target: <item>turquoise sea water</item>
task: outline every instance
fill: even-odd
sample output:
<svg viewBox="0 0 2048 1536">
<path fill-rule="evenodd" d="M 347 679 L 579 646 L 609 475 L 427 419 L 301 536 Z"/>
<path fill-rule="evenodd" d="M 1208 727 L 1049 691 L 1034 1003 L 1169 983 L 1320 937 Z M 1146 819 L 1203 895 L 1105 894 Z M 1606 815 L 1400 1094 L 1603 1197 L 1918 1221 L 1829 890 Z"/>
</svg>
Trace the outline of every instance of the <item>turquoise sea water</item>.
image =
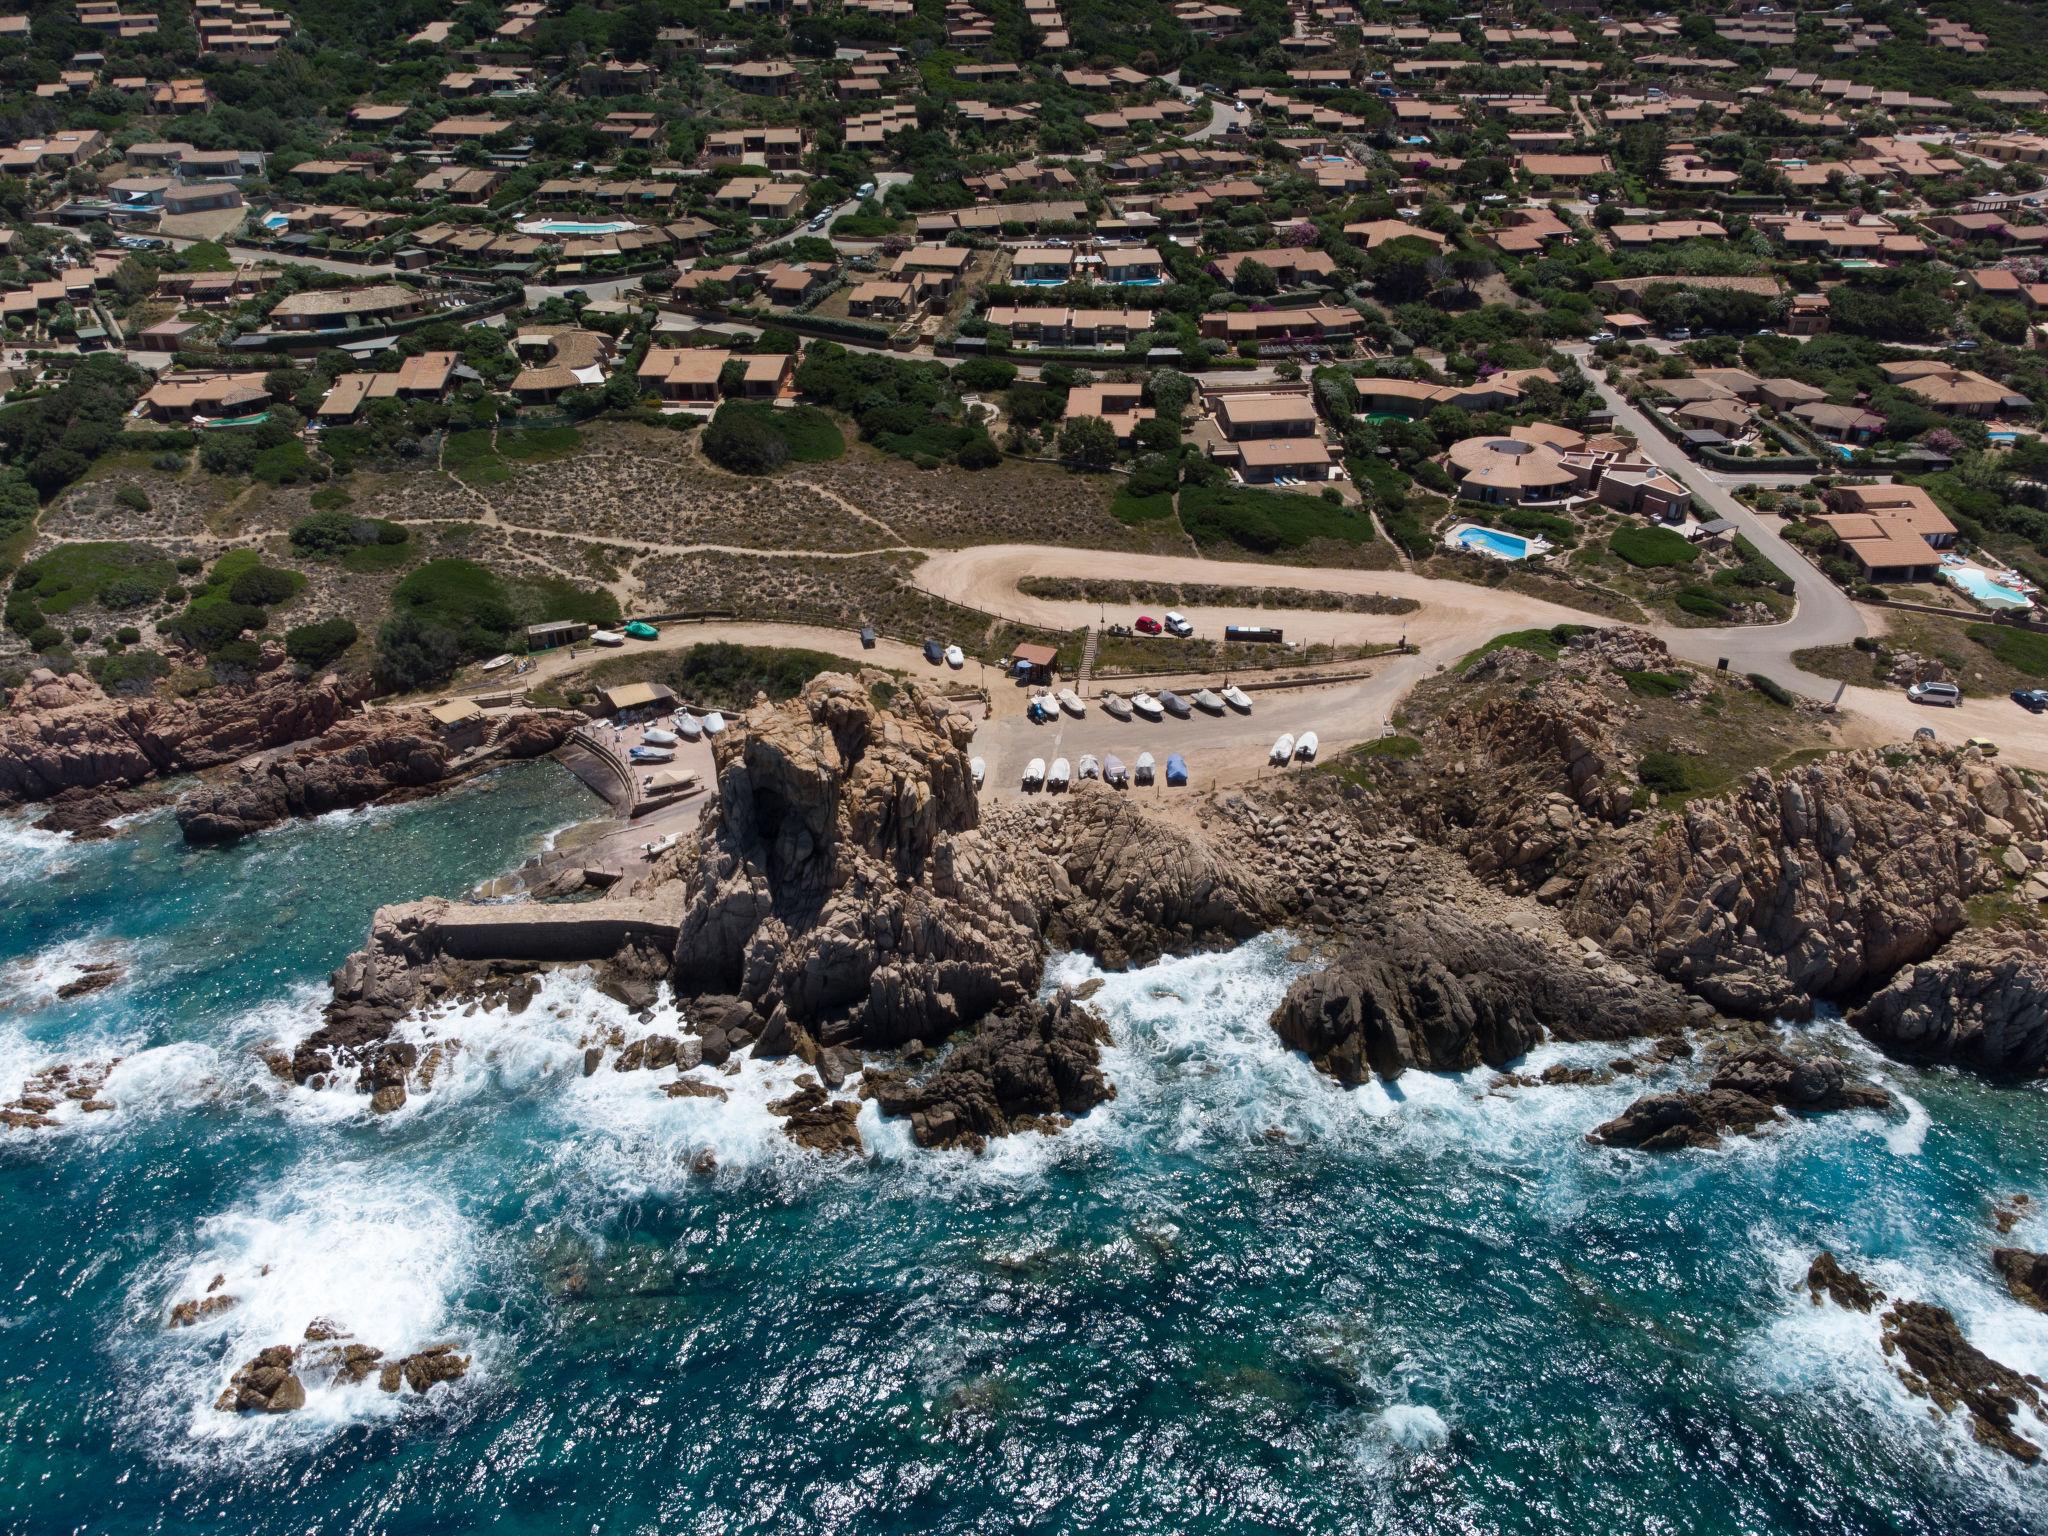
<svg viewBox="0 0 2048 1536">
<path fill-rule="evenodd" d="M 1263 1020 L 1295 972 L 1284 937 L 1107 979 L 1117 1097 L 1060 1138 L 1007 1141 L 985 1158 L 923 1152 L 866 1108 L 864 1161 L 828 1165 L 787 1145 L 763 1107 L 792 1071 L 749 1064 L 722 1102 L 664 1097 L 659 1074 L 580 1073 L 583 1034 L 624 1015 L 567 975 L 517 1018 L 456 1009 L 410 1026 L 421 1040 L 462 1040 L 451 1067 L 396 1116 L 373 1121 L 352 1097 L 281 1088 L 248 1049 L 311 1028 L 326 970 L 355 945 L 379 900 L 467 888 L 587 811 L 564 775 L 534 764 L 438 801 L 278 830 L 229 851 L 187 855 L 162 817 L 101 845 L 68 845 L 2 825 L 0 1087 L 46 1061 L 125 1053 L 105 1092 L 120 1106 L 50 1133 L 0 1135 L 0 1233 L 11 1274 L 0 1318 L 0 1529 L 12 1532 L 880 1531 L 2039 1532 L 2048 1518 L 2044 1481 L 1931 1418 L 1883 1366 L 1874 1320 L 1810 1306 L 1794 1282 L 1824 1244 L 1892 1291 L 1939 1300 L 1999 1359 L 2048 1374 L 2048 1318 L 2011 1303 L 1987 1268 L 1989 1198 L 2045 1188 L 2043 1096 L 1871 1065 L 1906 1097 L 1900 1114 L 1815 1121 L 1727 1152 L 1654 1159 L 1588 1149 L 1582 1135 L 1636 1092 L 1632 1085 L 1487 1093 L 1490 1072 L 1344 1092 L 1278 1048 Z M 235 1365 L 323 1316 L 390 1352 L 454 1337 L 477 1357 L 469 1378 L 421 1400 L 326 1386 L 296 1415 L 239 1420 L 209 1406 Z M 52 1004 L 48 985 L 111 947 L 131 959 L 132 982 L 79 1005 Z M 240 1305 L 195 1329 L 166 1331 L 165 1313 L 219 1274 Z M 1606 1052 L 1559 1047 L 1533 1060 L 1600 1060 Z"/>
</svg>

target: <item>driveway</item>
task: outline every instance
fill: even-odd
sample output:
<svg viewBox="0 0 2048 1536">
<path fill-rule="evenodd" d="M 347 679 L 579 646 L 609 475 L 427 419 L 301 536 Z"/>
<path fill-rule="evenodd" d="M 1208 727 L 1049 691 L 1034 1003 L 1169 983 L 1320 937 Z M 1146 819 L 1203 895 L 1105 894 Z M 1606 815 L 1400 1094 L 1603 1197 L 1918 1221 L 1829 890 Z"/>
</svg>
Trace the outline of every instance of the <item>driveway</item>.
<svg viewBox="0 0 2048 1536">
<path fill-rule="evenodd" d="M 1849 643 L 1867 631 L 1856 605 L 1780 535 L 1774 519 L 1765 519 L 1735 498 L 1730 489 L 1689 459 L 1685 453 L 1600 376 L 1588 373 L 1618 425 L 1634 433 L 1642 454 L 1684 484 L 1717 516 L 1732 520 L 1763 555 L 1793 579 L 1796 596 L 1795 615 L 1783 624 L 1702 629 L 1667 629 L 1659 632 L 1677 656 L 1710 666 L 1725 658 L 1733 671 L 1759 673 L 1813 698 L 1834 699 L 1840 685 L 1793 666 L 1790 655 L 1800 649 Z"/>
</svg>

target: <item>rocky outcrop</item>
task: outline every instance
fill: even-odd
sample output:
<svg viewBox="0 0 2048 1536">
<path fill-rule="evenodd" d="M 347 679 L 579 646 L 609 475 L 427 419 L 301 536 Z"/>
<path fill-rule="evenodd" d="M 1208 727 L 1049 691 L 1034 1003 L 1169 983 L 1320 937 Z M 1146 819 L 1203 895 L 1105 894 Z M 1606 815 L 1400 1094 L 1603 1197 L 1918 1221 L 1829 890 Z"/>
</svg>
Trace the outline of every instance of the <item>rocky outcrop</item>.
<svg viewBox="0 0 2048 1536">
<path fill-rule="evenodd" d="M 1500 1067 L 1547 1037 L 1570 1041 L 1605 1040 L 1678 1032 L 1694 1015 L 1694 1005 L 1679 990 L 1654 977 L 1644 977 L 1552 933 L 1524 929 L 1450 905 L 1398 914 L 1325 969 L 1297 981 L 1270 1020 L 1281 1040 L 1335 1078 L 1355 1085 L 1371 1074 L 1391 1080 L 1407 1069 L 1462 1071 L 1484 1064 Z"/>
<path fill-rule="evenodd" d="M 1864 1005 L 1847 1015 L 1851 1024 L 1888 1054 L 1909 1061 L 1964 1067 L 1991 1076 L 2033 1078 L 2048 1073 L 2048 935 L 2023 929 L 1960 934 L 1928 960 L 1906 967 Z"/>
<path fill-rule="evenodd" d="M 1981 1443 L 2031 1465 L 2040 1459 L 2040 1447 L 2015 1429 L 2014 1418 L 2023 1407 L 2037 1416 L 2048 1416 L 2048 1384 L 2003 1365 L 1968 1343 L 1950 1311 L 1928 1303 L 1902 1300 L 1894 1303 L 1883 1316 L 1883 1349 L 1909 1392 L 1932 1401 L 1943 1413 L 1968 1412 L 1973 1436 Z"/>
<path fill-rule="evenodd" d="M 2006 1247 L 1993 1250 L 1992 1263 L 2004 1279 L 2008 1289 L 2016 1299 L 2037 1310 L 2048 1312 L 2048 1255 L 2017 1248 Z"/>
<path fill-rule="evenodd" d="M 1811 1301 L 1818 1306 L 1828 1299 L 1846 1309 L 1868 1313 L 1885 1299 L 1884 1292 L 1867 1282 L 1857 1273 L 1843 1268 L 1833 1253 L 1823 1250 L 1811 1263 L 1805 1282 Z"/>
<path fill-rule="evenodd" d="M 294 1411 L 304 1407 L 307 1397 L 305 1386 L 293 1370 L 297 1352 L 289 1345 L 277 1345 L 266 1348 L 236 1371 L 214 1405 L 217 1411 L 240 1413 L 260 1412 L 274 1414 Z"/>
<path fill-rule="evenodd" d="M 473 1363 L 453 1342 L 438 1343 L 399 1358 L 388 1358 L 383 1350 L 351 1340 L 336 1328 L 317 1321 L 306 1329 L 306 1345 L 271 1345 L 238 1369 L 214 1404 L 218 1411 L 241 1413 L 283 1413 L 303 1408 L 307 1400 L 306 1377 L 318 1384 L 360 1385 L 375 1375 L 382 1392 L 397 1393 L 404 1387 L 416 1395 L 426 1395 L 434 1386 L 460 1379 Z"/>
<path fill-rule="evenodd" d="M 121 818 L 141 814 L 171 803 L 168 795 L 146 791 L 124 790 L 95 785 L 69 788 L 39 803 L 35 827 L 40 831 L 64 833 L 89 842 L 114 836 L 113 822 Z"/>
<path fill-rule="evenodd" d="M 2039 1461 L 2040 1448 L 2015 1429 L 2014 1418 L 2023 1407 L 2040 1417 L 2048 1410 L 2048 1383 L 2005 1366 L 1971 1345 L 1948 1310 L 1925 1302 L 1900 1299 L 1880 1316 L 1883 1352 L 1909 1393 L 1930 1401 L 1942 1414 L 1967 1411 L 1973 1435 L 1979 1442 L 2029 1464 Z M 1885 1301 L 1884 1293 L 1824 1251 L 1814 1260 L 1805 1283 L 1816 1306 L 1825 1297 L 1846 1308 L 1868 1313 Z"/>
<path fill-rule="evenodd" d="M 354 701 L 350 691 L 333 677 L 307 684 L 283 668 L 261 674 L 248 686 L 218 685 L 189 699 L 155 695 L 138 698 L 110 698 L 86 677 L 37 669 L 13 694 L 10 710 L 0 718 L 0 804 L 46 800 L 67 790 L 102 787 L 129 788 L 153 778 L 218 766 L 260 751 L 319 736 L 347 713 Z"/>
<path fill-rule="evenodd" d="M 1848 999 L 1931 954 L 1966 924 L 1966 900 L 2001 883 L 1996 850 L 2018 838 L 2037 843 L 2048 829 L 2041 807 L 2016 773 L 1967 751 L 1928 750 L 1844 753 L 1776 774 L 1758 770 L 1735 794 L 1688 802 L 1680 811 L 1611 840 L 1566 906 L 1570 925 L 1624 956 L 1637 956 L 1724 1011 L 1757 1018 L 1807 1012 L 1816 1000 Z"/>
<path fill-rule="evenodd" d="M 861 1107 L 856 1100 L 834 1100 L 817 1078 L 807 1073 L 798 1077 L 793 1094 L 767 1103 L 768 1112 L 783 1119 L 784 1134 L 799 1145 L 813 1151 L 836 1156 L 859 1156 L 865 1149 L 855 1124 Z"/>
<path fill-rule="evenodd" d="M 824 673 L 786 705 L 758 707 L 717 743 L 718 801 L 706 814 L 700 847 L 684 871 L 685 911 L 675 956 L 677 979 L 693 991 L 732 993 L 765 1018 L 782 1008 L 790 1022 L 828 1043 L 890 1047 L 911 1039 L 938 1040 L 996 1008 L 1017 1005 L 1032 994 L 1043 962 L 1035 912 L 1007 880 L 1007 860 L 975 832 L 979 818 L 960 723 L 937 715 L 916 689 L 897 713 L 882 711 L 859 679 Z"/>
<path fill-rule="evenodd" d="M 1639 1098 L 1617 1117 L 1592 1130 L 1587 1139 L 1597 1144 L 1657 1151 L 1718 1145 L 1725 1136 L 1753 1134 L 1780 1119 L 1781 1111 L 1814 1114 L 1856 1109 L 1887 1110 L 1893 1101 L 1883 1089 L 1850 1077 L 1843 1063 L 1831 1056 L 1794 1057 L 1769 1044 L 1748 1047 L 1721 1063 L 1705 1088 L 1658 1093 Z"/>
<path fill-rule="evenodd" d="M 344 719 L 316 739 L 283 752 L 246 760 L 225 776 L 193 788 L 178 800 L 175 814 L 187 843 L 197 845 L 224 843 L 287 820 L 356 807 L 443 784 L 458 765 L 458 755 L 426 713 L 417 711 L 386 711 Z M 500 721 L 479 760 L 540 755 L 560 746 L 583 719 L 567 711 L 521 711 Z"/>
<path fill-rule="evenodd" d="M 74 1105 L 81 1114 L 113 1111 L 116 1103 L 104 1097 L 104 1085 L 121 1058 L 116 1057 L 105 1060 L 54 1064 L 37 1071 L 24 1080 L 21 1093 L 0 1107 L 0 1125 L 12 1129 L 35 1130 L 55 1129 L 65 1123 L 58 1114 Z"/>
<path fill-rule="evenodd" d="M 885 1115 L 909 1117 L 914 1140 L 926 1147 L 964 1146 L 980 1152 L 988 1140 L 1028 1130 L 1054 1131 L 1116 1093 L 1100 1066 L 1100 1049 L 1109 1039 L 1107 1025 L 1066 991 L 1049 1000 L 1037 1000 L 984 1018 L 971 1036 L 951 1047 L 927 1073 L 914 1077 L 908 1070 L 866 1071 L 861 1092 L 875 1099 Z"/>
</svg>

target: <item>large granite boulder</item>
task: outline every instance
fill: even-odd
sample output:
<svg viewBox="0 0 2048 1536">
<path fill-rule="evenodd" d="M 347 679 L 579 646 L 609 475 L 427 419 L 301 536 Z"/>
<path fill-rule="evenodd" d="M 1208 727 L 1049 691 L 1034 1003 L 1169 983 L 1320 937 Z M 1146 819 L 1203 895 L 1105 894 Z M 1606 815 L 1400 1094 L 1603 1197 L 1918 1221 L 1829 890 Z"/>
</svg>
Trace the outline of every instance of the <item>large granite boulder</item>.
<svg viewBox="0 0 2048 1536">
<path fill-rule="evenodd" d="M 2033 1078 L 2048 1072 L 2048 936 L 2026 929 L 1960 934 L 1929 959 L 1906 967 L 1869 1001 L 1849 1014 L 1849 1023 L 1889 1054 L 1906 1060 L 1964 1067 L 1992 1076 Z"/>
</svg>

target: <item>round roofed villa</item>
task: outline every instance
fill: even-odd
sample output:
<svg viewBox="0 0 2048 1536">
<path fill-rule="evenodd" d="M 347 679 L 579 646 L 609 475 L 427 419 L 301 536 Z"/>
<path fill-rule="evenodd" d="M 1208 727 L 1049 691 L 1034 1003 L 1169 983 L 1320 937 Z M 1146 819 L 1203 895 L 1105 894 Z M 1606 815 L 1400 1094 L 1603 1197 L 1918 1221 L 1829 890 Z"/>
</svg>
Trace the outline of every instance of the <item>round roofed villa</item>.
<svg viewBox="0 0 2048 1536">
<path fill-rule="evenodd" d="M 1579 477 L 1563 462 L 1559 448 L 1546 441 L 1531 441 L 1521 436 L 1489 436 L 1464 439 L 1450 446 L 1444 457 L 1457 482 L 1459 494 L 1470 499 L 1499 502 L 1552 499 L 1568 493 L 1578 485 Z"/>
</svg>

